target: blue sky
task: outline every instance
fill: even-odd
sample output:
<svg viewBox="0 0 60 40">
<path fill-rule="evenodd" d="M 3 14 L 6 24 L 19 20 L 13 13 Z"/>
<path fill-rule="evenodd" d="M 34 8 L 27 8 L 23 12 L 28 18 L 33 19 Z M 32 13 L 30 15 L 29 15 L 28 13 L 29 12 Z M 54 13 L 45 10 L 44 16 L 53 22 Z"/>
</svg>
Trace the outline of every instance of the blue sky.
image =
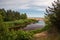
<svg viewBox="0 0 60 40">
<path fill-rule="evenodd" d="M 18 11 L 22 13 L 27 13 L 28 17 L 44 17 L 44 13 L 46 8 L 49 6 L 51 6 L 51 3 L 55 0 L 0 0 L 0 8 L 3 8 L 7 10 L 11 9 L 12 10 Z"/>
</svg>

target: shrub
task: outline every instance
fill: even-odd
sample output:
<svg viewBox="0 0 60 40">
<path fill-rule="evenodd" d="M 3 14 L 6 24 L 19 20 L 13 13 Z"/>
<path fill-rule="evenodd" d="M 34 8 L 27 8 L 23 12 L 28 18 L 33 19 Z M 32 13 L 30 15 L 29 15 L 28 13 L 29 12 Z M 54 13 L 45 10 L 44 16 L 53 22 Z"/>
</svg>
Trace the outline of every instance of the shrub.
<svg viewBox="0 0 60 40">
<path fill-rule="evenodd" d="M 21 31 L 23 30 L 17 32 L 17 36 L 16 40 L 32 40 L 32 36 L 33 38 L 32 34 L 26 31 Z"/>
</svg>

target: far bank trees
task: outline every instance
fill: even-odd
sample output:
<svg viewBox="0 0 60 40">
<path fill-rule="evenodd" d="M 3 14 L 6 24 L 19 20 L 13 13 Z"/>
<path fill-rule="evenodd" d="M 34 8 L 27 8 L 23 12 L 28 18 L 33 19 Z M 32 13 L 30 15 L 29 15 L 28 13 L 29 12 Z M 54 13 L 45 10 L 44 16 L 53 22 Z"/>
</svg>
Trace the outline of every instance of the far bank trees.
<svg viewBox="0 0 60 40">
<path fill-rule="evenodd" d="M 0 14 L 2 15 L 3 19 L 3 21 L 11 21 L 23 19 L 26 19 L 27 17 L 26 13 L 19 14 L 21 13 L 19 12 L 10 10 L 0 9 Z"/>
</svg>

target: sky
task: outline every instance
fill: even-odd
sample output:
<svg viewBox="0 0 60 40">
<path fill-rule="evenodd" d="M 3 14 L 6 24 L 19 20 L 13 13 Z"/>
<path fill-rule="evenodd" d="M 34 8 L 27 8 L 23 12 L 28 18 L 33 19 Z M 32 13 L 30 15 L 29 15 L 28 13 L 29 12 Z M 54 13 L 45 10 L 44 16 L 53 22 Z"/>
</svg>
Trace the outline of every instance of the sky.
<svg viewBox="0 0 60 40">
<path fill-rule="evenodd" d="M 28 17 L 44 17 L 45 9 L 49 6 L 51 6 L 51 3 L 55 0 L 0 0 L 0 8 L 5 8 L 3 9 L 9 10 L 9 9 L 17 11 L 21 13 L 26 13 Z"/>
</svg>

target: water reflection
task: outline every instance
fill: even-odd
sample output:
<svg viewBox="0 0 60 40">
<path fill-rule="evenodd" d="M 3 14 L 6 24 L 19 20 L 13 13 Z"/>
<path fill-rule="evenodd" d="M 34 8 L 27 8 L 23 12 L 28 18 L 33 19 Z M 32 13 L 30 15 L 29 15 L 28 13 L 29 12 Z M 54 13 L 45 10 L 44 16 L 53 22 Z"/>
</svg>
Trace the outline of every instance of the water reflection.
<svg viewBox="0 0 60 40">
<path fill-rule="evenodd" d="M 45 22 L 42 20 L 43 21 L 39 21 L 38 23 L 27 25 L 28 26 L 23 29 L 25 30 L 33 30 L 44 27 L 45 26 Z"/>
<path fill-rule="evenodd" d="M 41 25 L 45 26 L 45 22 L 42 20 L 40 21 L 37 23 L 35 24 L 40 25 Z"/>
</svg>

